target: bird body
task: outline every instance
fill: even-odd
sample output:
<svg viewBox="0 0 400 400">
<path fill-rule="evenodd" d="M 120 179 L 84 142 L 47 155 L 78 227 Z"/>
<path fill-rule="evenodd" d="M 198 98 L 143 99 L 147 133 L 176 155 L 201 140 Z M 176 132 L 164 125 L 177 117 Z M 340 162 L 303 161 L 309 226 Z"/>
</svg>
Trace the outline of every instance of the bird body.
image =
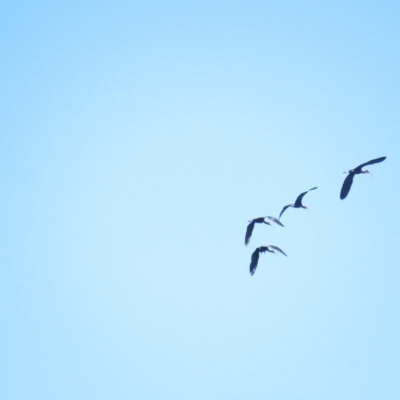
<svg viewBox="0 0 400 400">
<path fill-rule="evenodd" d="M 349 171 L 348 170 L 348 175 L 345 179 L 342 186 L 340 195 L 340 199 L 342 200 L 346 198 L 351 188 L 353 181 L 355 175 L 360 174 L 368 173 L 372 175 L 368 170 L 362 170 L 362 168 L 368 165 L 379 163 L 385 160 L 387 158 L 385 157 L 379 157 L 381 158 L 374 159 L 362 164 L 355 168 Z"/>
<path fill-rule="evenodd" d="M 280 219 L 282 215 L 285 211 L 286 211 L 286 209 L 290 207 L 297 208 L 302 208 L 307 209 L 307 207 L 302 204 L 302 200 L 303 198 L 309 191 L 317 189 L 317 187 L 314 187 L 305 192 L 301 193 L 297 198 L 294 204 L 287 205 L 284 207 L 283 208 L 279 216 Z"/>
<path fill-rule="evenodd" d="M 281 253 L 286 256 L 287 256 L 279 247 L 271 245 L 267 245 L 269 246 L 261 246 L 255 249 L 256 250 L 252 253 L 250 267 L 250 274 L 252 275 L 255 273 L 258 263 L 260 253 L 269 252 L 274 253 L 276 254 L 274 250 L 275 250 Z"/>
</svg>

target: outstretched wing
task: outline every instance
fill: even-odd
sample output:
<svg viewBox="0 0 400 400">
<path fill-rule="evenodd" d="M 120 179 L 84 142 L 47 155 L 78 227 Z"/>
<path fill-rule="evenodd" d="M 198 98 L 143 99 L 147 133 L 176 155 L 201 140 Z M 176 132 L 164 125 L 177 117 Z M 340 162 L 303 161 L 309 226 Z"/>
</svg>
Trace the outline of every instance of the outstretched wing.
<svg viewBox="0 0 400 400">
<path fill-rule="evenodd" d="M 313 187 L 315 188 L 312 188 L 307 191 L 300 194 L 297 198 L 295 202 L 295 207 L 301 207 L 302 205 L 302 199 L 309 191 L 317 189 L 317 187 Z"/>
<path fill-rule="evenodd" d="M 267 247 L 273 248 L 271 249 L 276 250 L 278 251 L 284 255 L 287 256 L 279 247 L 270 245 Z"/>
<path fill-rule="evenodd" d="M 258 264 L 259 256 L 259 249 L 257 248 L 253 253 L 251 258 L 250 269 L 250 273 L 252 276 L 255 272 Z"/>
<path fill-rule="evenodd" d="M 379 163 L 385 160 L 388 157 L 379 157 L 381 158 L 374 159 L 369 161 L 365 163 L 360 165 L 356 168 L 357 170 L 360 169 L 360 170 L 365 166 L 377 163 Z"/>
<path fill-rule="evenodd" d="M 353 179 L 355 174 L 353 173 L 349 173 L 347 177 L 345 179 L 341 189 L 340 198 L 342 200 L 346 198 L 349 192 L 353 182 Z"/>
<path fill-rule="evenodd" d="M 285 226 L 277 219 L 273 217 L 269 216 L 265 217 L 271 220 L 277 224 L 283 227 Z"/>
<path fill-rule="evenodd" d="M 288 207 L 291 207 L 293 205 L 288 205 L 284 207 L 283 208 L 279 216 L 280 219 L 282 215 Z"/>
<path fill-rule="evenodd" d="M 295 202 L 295 207 L 301 207 L 302 205 L 302 199 L 305 195 L 306 193 L 307 195 L 308 191 L 301 193 L 297 198 Z"/>
<path fill-rule="evenodd" d="M 254 219 L 248 226 L 246 232 L 245 241 L 245 245 L 247 246 L 249 242 L 254 228 L 255 223 Z"/>
</svg>

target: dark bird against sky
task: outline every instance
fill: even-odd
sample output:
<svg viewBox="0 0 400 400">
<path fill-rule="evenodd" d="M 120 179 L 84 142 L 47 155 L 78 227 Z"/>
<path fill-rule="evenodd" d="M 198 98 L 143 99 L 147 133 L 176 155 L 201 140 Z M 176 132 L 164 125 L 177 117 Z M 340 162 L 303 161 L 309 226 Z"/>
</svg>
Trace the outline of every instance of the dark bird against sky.
<svg viewBox="0 0 400 400">
<path fill-rule="evenodd" d="M 340 198 L 342 200 L 346 198 L 349 192 L 352 185 L 354 176 L 357 174 L 361 174 L 368 173 L 372 175 L 368 170 L 362 170 L 363 167 L 369 165 L 382 162 L 387 158 L 385 157 L 379 157 L 381 158 L 374 159 L 362 164 L 348 172 L 348 176 L 345 179 L 341 189 Z"/>
<path fill-rule="evenodd" d="M 255 223 L 264 223 L 268 225 L 272 226 L 270 222 L 265 221 L 265 218 L 267 218 L 271 220 L 281 226 L 284 227 L 284 225 L 277 219 L 273 217 L 269 216 L 265 216 L 265 217 L 260 217 L 249 221 L 249 225 L 247 227 L 245 239 L 245 245 L 247 246 L 251 238 Z"/>
<path fill-rule="evenodd" d="M 305 192 L 301 193 L 297 198 L 294 204 L 287 205 L 284 207 L 283 208 L 279 216 L 279 218 L 280 218 L 287 208 L 291 207 L 296 208 L 302 208 L 307 209 L 307 207 L 302 204 L 302 199 L 309 191 L 317 189 L 317 187 L 314 187 Z"/>
<path fill-rule="evenodd" d="M 256 248 L 251 257 L 250 269 L 250 273 L 252 276 L 255 272 L 258 264 L 259 256 L 260 253 L 269 252 L 274 253 L 276 254 L 274 250 L 275 250 L 281 253 L 286 256 L 287 256 L 279 247 L 271 245 L 267 245 L 269 246 L 261 246 L 257 248 Z"/>
</svg>

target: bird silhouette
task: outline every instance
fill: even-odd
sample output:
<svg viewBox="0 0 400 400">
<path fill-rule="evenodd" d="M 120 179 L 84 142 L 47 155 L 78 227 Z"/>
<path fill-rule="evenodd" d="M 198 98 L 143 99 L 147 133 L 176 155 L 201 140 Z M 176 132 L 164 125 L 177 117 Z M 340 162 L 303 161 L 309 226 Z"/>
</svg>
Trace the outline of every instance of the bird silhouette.
<svg viewBox="0 0 400 400">
<path fill-rule="evenodd" d="M 256 250 L 252 253 L 250 267 L 250 273 L 252 276 L 255 272 L 258 264 L 259 256 L 260 253 L 269 252 L 274 253 L 276 254 L 274 250 L 275 250 L 281 253 L 286 256 L 287 256 L 279 247 L 271 245 L 267 245 L 269 246 L 261 246 L 255 249 Z"/>
<path fill-rule="evenodd" d="M 302 204 L 302 200 L 303 198 L 309 191 L 317 189 L 317 187 L 314 187 L 305 192 L 301 193 L 297 198 L 294 204 L 287 205 L 284 207 L 283 208 L 279 216 L 279 218 L 280 218 L 287 208 L 291 207 L 296 208 L 302 208 L 307 209 L 307 207 Z"/>
<path fill-rule="evenodd" d="M 385 157 L 379 157 L 381 158 L 374 159 L 362 164 L 355 168 L 349 171 L 348 170 L 348 175 L 345 179 L 342 186 L 340 194 L 340 199 L 342 200 L 346 198 L 351 188 L 353 181 L 354 176 L 357 174 L 361 174 L 368 173 L 372 175 L 368 170 L 362 170 L 362 168 L 368 165 L 379 163 L 385 160 L 387 158 Z"/>
<path fill-rule="evenodd" d="M 264 223 L 268 225 L 272 226 L 270 222 L 265 221 L 265 218 L 267 218 L 271 220 L 281 226 L 284 227 L 284 225 L 277 219 L 273 217 L 269 216 L 265 216 L 265 217 L 260 217 L 249 221 L 249 225 L 247 227 L 245 238 L 245 245 L 247 246 L 251 238 L 252 233 L 255 225 L 257 223 Z"/>
</svg>

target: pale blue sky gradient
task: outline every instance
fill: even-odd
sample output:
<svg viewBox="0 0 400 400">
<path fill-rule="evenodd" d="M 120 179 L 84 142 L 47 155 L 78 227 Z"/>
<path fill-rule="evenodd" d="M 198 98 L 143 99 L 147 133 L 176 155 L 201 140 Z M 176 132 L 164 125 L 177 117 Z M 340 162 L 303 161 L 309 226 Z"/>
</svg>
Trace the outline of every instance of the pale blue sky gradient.
<svg viewBox="0 0 400 400">
<path fill-rule="evenodd" d="M 0 149 L 1 196 L 0 253 L 0 384 L 3 400 L 131 399 L 200 400 L 277 400 L 398 399 L 400 395 L 400 264 L 399 260 L 400 104 L 400 6 L 399 2 L 327 1 L 199 1 L 95 1 L 3 1 L 0 7 L 1 144 Z M 303 201 L 312 211 L 288 209 L 281 218 L 286 227 L 256 226 L 249 247 L 243 246 L 247 220 L 264 215 L 276 215 L 301 192 L 318 185 Z M 386 162 L 369 167 L 374 176 L 357 176 L 347 200 L 338 200 L 344 172 L 364 162 L 386 155 Z M 266 244 L 281 246 L 289 257 L 262 254 L 256 274 L 249 276 L 250 257 L 255 247 Z"/>
</svg>

